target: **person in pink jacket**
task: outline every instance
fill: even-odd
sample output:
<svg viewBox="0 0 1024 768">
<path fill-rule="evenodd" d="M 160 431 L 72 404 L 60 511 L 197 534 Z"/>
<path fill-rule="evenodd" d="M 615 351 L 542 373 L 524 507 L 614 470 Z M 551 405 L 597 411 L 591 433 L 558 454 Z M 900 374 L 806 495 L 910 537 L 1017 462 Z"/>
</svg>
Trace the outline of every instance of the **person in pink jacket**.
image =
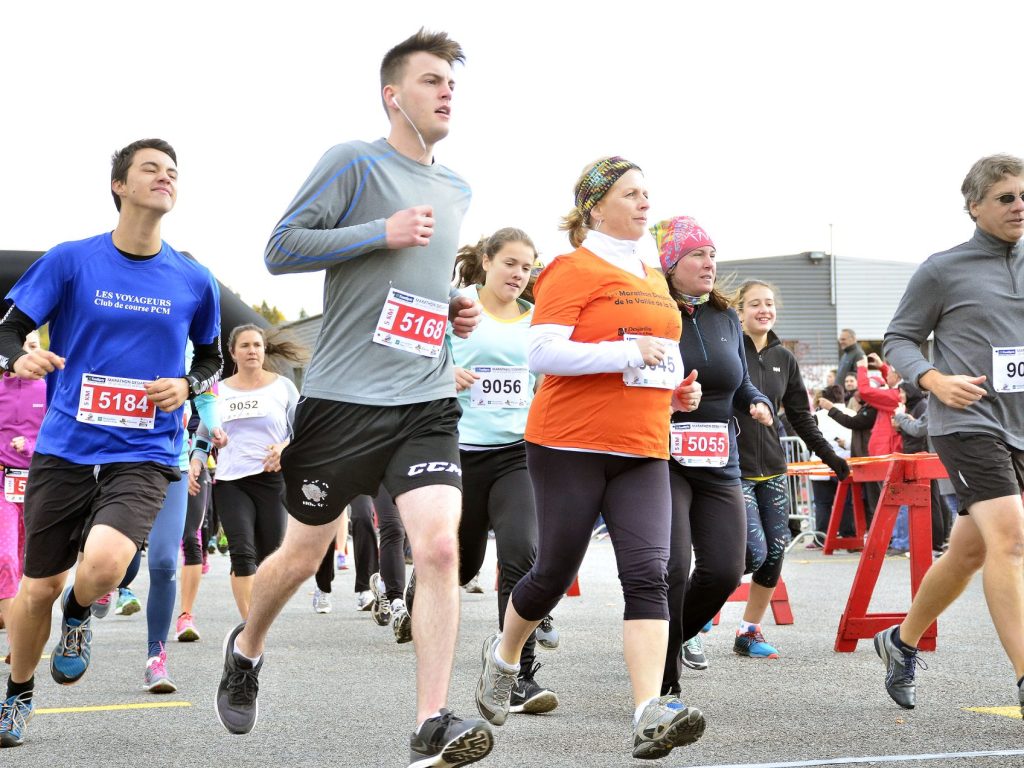
<svg viewBox="0 0 1024 768">
<path fill-rule="evenodd" d="M 882 456 L 902 451 L 902 437 L 892 424 L 893 413 L 903 404 L 903 393 L 896 385 L 898 378 L 888 365 L 884 364 L 876 353 L 871 353 L 868 357 L 857 360 L 858 397 L 865 403 L 879 411 L 868 444 L 868 451 L 870 456 Z M 868 372 L 868 361 L 875 363 L 889 387 L 881 386 Z M 897 377 L 890 384 L 890 376 Z"/>
<path fill-rule="evenodd" d="M 0 498 L 0 619 L 6 620 L 10 604 L 17 592 L 23 572 L 24 534 L 23 510 L 24 484 L 38 433 L 46 408 L 46 386 L 44 380 L 26 380 L 4 373 L 0 379 L 0 466 L 3 476 L 3 494 Z M 26 339 L 24 348 L 29 351 L 40 347 L 39 335 L 33 331 Z"/>
</svg>

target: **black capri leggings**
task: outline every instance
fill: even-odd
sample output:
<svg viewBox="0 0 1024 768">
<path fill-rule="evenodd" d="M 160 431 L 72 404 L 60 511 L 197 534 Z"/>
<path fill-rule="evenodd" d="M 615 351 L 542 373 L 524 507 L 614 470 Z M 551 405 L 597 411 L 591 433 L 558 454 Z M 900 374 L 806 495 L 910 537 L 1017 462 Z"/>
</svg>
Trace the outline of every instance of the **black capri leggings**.
<svg viewBox="0 0 1024 768">
<path fill-rule="evenodd" d="M 681 670 L 680 651 L 683 642 L 697 634 L 702 627 L 718 613 L 740 581 L 744 571 L 746 535 L 746 513 L 740 481 L 725 485 L 705 481 L 692 471 L 685 475 L 673 469 L 669 472 L 672 501 L 671 548 L 668 565 L 668 599 L 671 618 L 662 693 L 679 681 Z M 690 574 L 691 547 L 695 558 L 695 570 Z"/>
<path fill-rule="evenodd" d="M 666 568 L 670 525 L 670 500 L 667 462 L 663 460 L 558 450 L 526 443 L 527 459 L 536 501 L 539 537 L 537 559 L 528 573 L 515 587 L 510 598 L 518 614 L 528 621 L 538 621 L 551 613 L 575 578 L 588 547 L 597 516 L 603 515 L 612 541 L 625 601 L 624 620 L 668 619 Z"/>
<path fill-rule="evenodd" d="M 747 521 L 746 558 L 745 573 L 752 573 L 752 582 L 767 589 L 776 587 L 780 578 L 787 545 L 791 540 L 789 526 L 789 500 L 786 474 L 765 480 L 742 480 L 741 484 L 745 502 Z"/>
<path fill-rule="evenodd" d="M 537 551 L 537 517 L 533 490 L 527 468 L 525 443 L 482 451 L 460 451 L 463 486 L 462 513 L 459 530 L 460 562 L 459 583 L 465 585 L 480 569 L 486 553 L 489 527 L 494 529 L 500 578 L 498 597 L 498 623 L 501 630 L 509 597 L 513 589 L 534 563 Z M 531 667 L 535 659 L 535 639 L 532 634 L 524 646 L 520 659 L 522 670 Z"/>
<path fill-rule="evenodd" d="M 284 504 L 284 484 L 281 473 L 263 473 L 228 481 L 218 480 L 214 485 L 214 497 L 221 523 L 229 543 L 232 575 L 241 577 L 254 575 L 258 565 L 281 545 L 286 526 L 287 514 Z"/>
<path fill-rule="evenodd" d="M 202 527 L 210 497 L 210 491 L 211 483 L 208 469 L 204 466 L 197 480 L 200 486 L 200 492 L 195 496 L 188 496 L 186 518 L 183 534 L 184 566 L 201 565 L 203 552 L 206 542 L 200 538 L 199 532 Z"/>
</svg>

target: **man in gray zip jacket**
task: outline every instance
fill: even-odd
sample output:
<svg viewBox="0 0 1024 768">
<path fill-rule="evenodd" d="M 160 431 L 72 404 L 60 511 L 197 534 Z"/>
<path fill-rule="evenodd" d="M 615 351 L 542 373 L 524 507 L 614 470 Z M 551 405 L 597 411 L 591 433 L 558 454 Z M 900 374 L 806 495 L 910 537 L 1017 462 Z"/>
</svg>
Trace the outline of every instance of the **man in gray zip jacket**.
<svg viewBox="0 0 1024 768">
<path fill-rule="evenodd" d="M 948 553 L 930 568 L 902 624 L 875 635 L 874 647 L 887 666 L 886 689 L 902 708 L 916 706 L 915 666 L 918 643 L 925 630 L 962 593 L 977 570 L 981 569 L 988 610 L 1017 677 L 1019 703 L 1024 717 L 1024 583 L 1024 506 L 1020 495 L 1024 482 L 1024 229 L 1024 161 L 1006 154 L 979 159 L 961 185 L 966 210 L 978 227 L 969 242 L 930 257 L 915 272 L 884 337 L 884 355 L 907 380 L 932 393 L 927 412 L 930 436 L 956 490 L 961 512 L 952 529 Z M 926 360 L 919 347 L 933 333 L 933 361 Z"/>
</svg>

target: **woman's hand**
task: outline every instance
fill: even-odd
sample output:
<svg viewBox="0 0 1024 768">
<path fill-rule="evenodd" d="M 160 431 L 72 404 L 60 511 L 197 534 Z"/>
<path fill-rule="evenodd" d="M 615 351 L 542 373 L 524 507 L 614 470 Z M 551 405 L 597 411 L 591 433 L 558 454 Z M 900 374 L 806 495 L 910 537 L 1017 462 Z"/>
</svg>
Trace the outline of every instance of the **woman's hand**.
<svg viewBox="0 0 1024 768">
<path fill-rule="evenodd" d="M 699 407 L 702 395 L 702 386 L 697 380 L 698 373 L 696 369 L 692 369 L 686 377 L 672 393 L 671 403 L 674 411 L 690 412 L 695 411 Z"/>
<path fill-rule="evenodd" d="M 652 366 L 656 366 L 662 362 L 665 358 L 665 349 L 662 343 L 652 337 L 640 336 L 634 340 L 640 350 L 645 365 Z"/>
<path fill-rule="evenodd" d="M 771 426 L 773 423 L 773 417 L 770 408 L 763 403 L 758 402 L 751 405 L 749 410 L 751 417 L 760 423 L 766 426 Z"/>
<path fill-rule="evenodd" d="M 281 454 L 283 450 L 288 444 L 287 440 L 280 443 L 272 444 L 267 447 L 267 452 L 263 466 L 265 472 L 279 472 L 281 469 Z"/>
<path fill-rule="evenodd" d="M 454 366 L 455 382 L 455 387 L 457 393 L 471 388 L 474 382 L 480 378 L 479 375 L 460 367 Z"/>
</svg>

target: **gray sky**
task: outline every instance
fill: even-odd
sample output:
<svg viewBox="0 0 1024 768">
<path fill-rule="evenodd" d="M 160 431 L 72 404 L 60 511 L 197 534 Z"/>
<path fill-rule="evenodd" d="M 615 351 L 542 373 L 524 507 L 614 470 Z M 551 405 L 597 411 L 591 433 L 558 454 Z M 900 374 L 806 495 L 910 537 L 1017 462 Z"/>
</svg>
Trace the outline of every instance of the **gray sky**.
<svg viewBox="0 0 1024 768">
<path fill-rule="evenodd" d="M 110 153 L 134 139 L 153 135 L 168 139 L 178 151 L 180 182 L 177 208 L 165 220 L 163 237 L 179 250 L 189 250 L 250 304 L 266 299 L 292 317 L 320 312 L 322 276 L 271 277 L 261 264 L 265 240 L 306 175 L 328 146 L 351 139 L 374 139 L 388 133 L 377 82 L 380 57 L 421 25 L 446 30 L 466 49 L 467 66 L 457 69 L 451 135 L 436 149 L 436 159 L 468 177 L 475 195 L 461 235 L 465 242 L 505 225 L 525 228 L 548 259 L 570 249 L 556 222 L 572 204 L 572 185 L 583 165 L 601 154 L 623 154 L 645 168 L 654 216 L 694 215 L 715 239 L 721 260 L 829 249 L 829 223 L 837 255 L 916 260 L 966 240 L 974 227 L 962 209 L 959 185 L 974 159 L 997 151 L 1024 155 L 1018 48 L 1024 2 L 833 2 L 511 3 L 301 2 L 267 4 L 218 1 L 72 3 L 60 2 L 5 4 L 0 14 L 0 64 L 3 112 L 0 147 L 0 248 L 37 250 L 113 228 L 117 218 L 108 190 Z"/>
</svg>

